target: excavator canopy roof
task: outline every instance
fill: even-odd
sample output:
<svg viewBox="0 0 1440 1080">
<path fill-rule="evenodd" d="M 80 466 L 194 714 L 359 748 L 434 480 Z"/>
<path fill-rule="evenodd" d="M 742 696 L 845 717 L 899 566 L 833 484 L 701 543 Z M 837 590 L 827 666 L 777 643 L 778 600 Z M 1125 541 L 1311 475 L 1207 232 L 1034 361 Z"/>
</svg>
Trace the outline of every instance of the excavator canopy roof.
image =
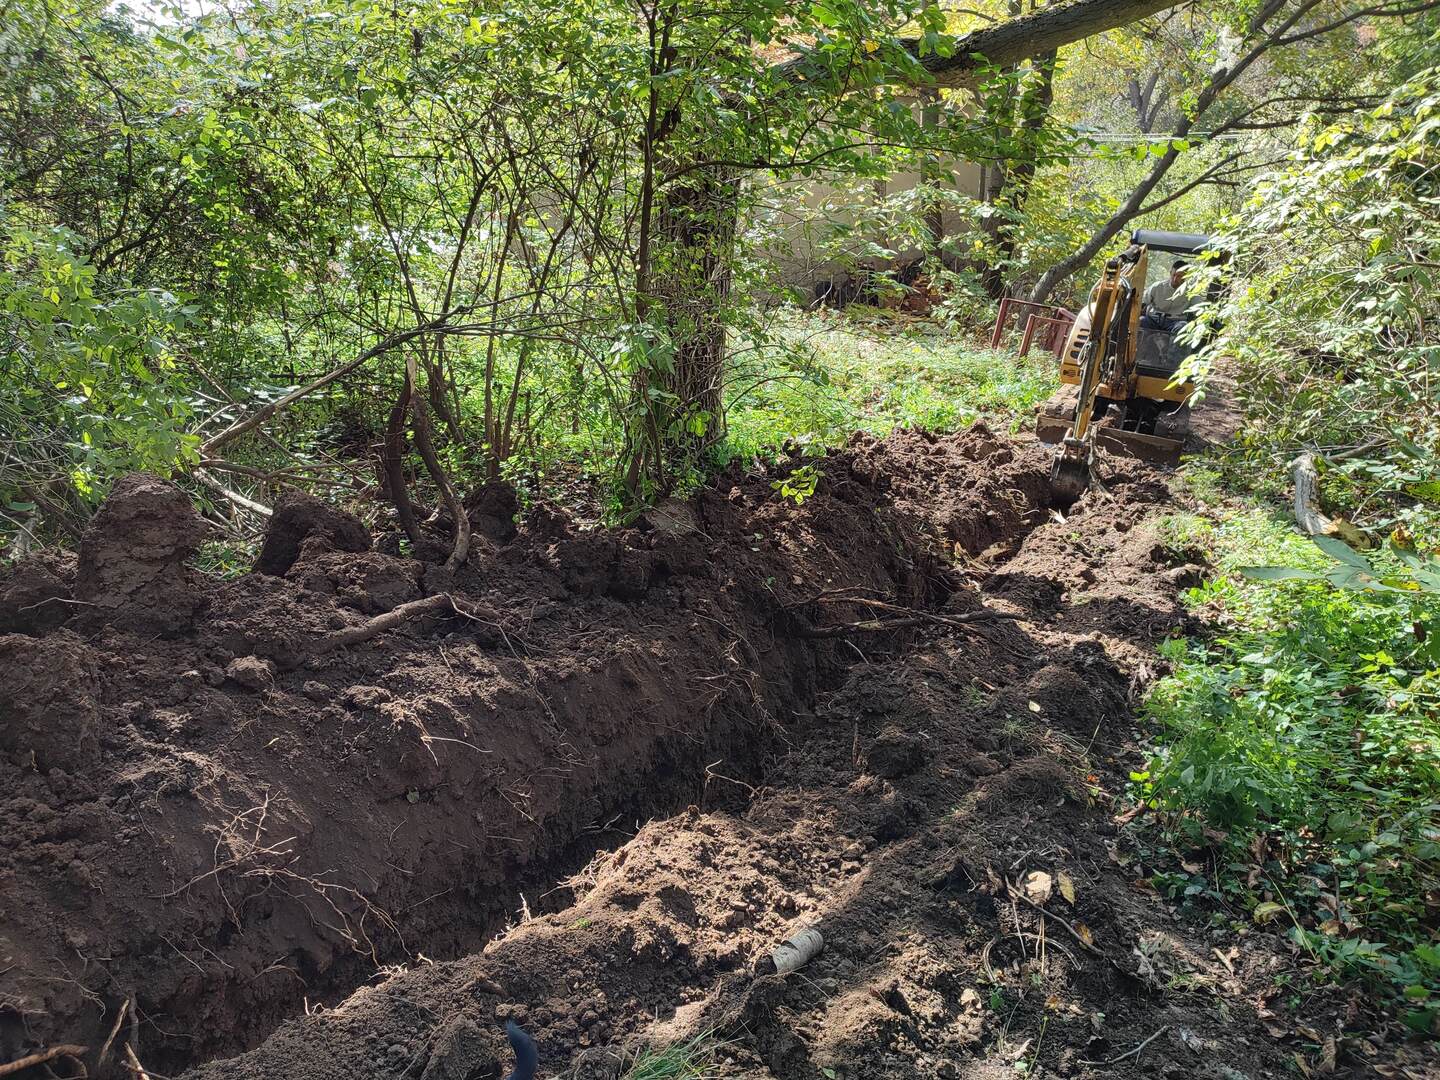
<svg viewBox="0 0 1440 1080">
<path fill-rule="evenodd" d="M 1213 247 L 1212 238 L 1204 235 L 1144 229 L 1133 231 L 1131 238 L 1131 244 L 1143 245 L 1152 250 L 1178 254 L 1196 255 Z"/>
</svg>

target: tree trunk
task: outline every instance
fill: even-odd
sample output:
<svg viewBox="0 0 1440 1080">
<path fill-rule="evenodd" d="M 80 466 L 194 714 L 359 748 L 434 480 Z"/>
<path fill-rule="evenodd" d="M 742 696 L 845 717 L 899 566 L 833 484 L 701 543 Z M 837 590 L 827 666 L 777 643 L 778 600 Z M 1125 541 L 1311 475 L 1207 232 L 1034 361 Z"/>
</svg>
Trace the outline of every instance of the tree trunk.
<svg viewBox="0 0 1440 1080">
<path fill-rule="evenodd" d="M 1135 114 L 1137 126 L 1140 133 L 1148 135 L 1152 133 L 1164 103 L 1163 93 L 1157 99 L 1157 94 L 1160 71 L 1158 67 L 1148 75 L 1142 87 L 1138 74 L 1129 78 L 1126 93 L 1128 103 Z"/>
<path fill-rule="evenodd" d="M 924 221 L 928 237 L 930 255 L 951 270 L 944 246 L 946 237 L 943 204 L 938 201 L 931 201 L 925 210 Z M 931 152 L 926 152 L 922 157 L 920 170 L 922 182 L 933 189 L 948 179 L 948 171 L 942 165 L 938 156 Z M 922 115 L 922 127 L 929 133 L 938 128 L 940 115 L 940 100 L 937 91 L 926 94 Z"/>
<path fill-rule="evenodd" d="M 644 458 L 639 467 L 631 466 L 632 479 L 644 468 L 660 491 L 668 489 L 678 468 L 695 462 L 700 453 L 724 436 L 723 394 L 726 342 L 724 311 L 731 289 L 731 251 L 738 223 L 738 179 L 730 169 L 701 166 L 659 192 L 650 247 L 648 302 L 658 310 L 671 347 L 669 363 L 652 368 L 645 377 L 646 432 L 631 450 Z"/>
<path fill-rule="evenodd" d="M 642 319 L 651 303 L 661 308 L 674 352 L 669 370 L 654 370 L 636 384 L 647 430 L 630 433 L 625 484 L 638 497 L 638 477 L 647 470 L 664 491 L 677 464 L 689 461 L 724 433 L 723 400 L 725 333 L 722 311 L 730 290 L 729 255 L 738 222 L 738 177 L 727 167 L 701 167 L 668 186 L 651 188 L 659 197 L 652 228 L 648 207 L 642 214 L 642 234 L 637 294 Z M 980 66 L 1013 64 L 1174 6 L 1176 0 L 1077 0 L 1062 7 L 1047 9 L 973 32 L 958 41 L 953 55 L 941 57 L 932 53 L 919 58 L 938 88 L 965 85 Z M 778 65 L 775 73 L 796 83 L 804 82 L 809 59 L 798 57 Z M 644 145 L 649 156 L 660 143 L 658 116 L 649 117 Z M 647 184 L 654 183 L 653 158 L 647 156 Z M 657 59 L 665 55 L 666 44 L 651 42 Z M 920 42 L 909 43 L 919 57 Z"/>
<path fill-rule="evenodd" d="M 1000 299 L 1005 293 L 1005 277 L 1019 244 L 1021 230 L 1018 219 L 1026 204 L 1037 170 L 1037 164 L 1031 144 L 1040 134 L 1048 118 L 1054 97 L 1054 76 L 1058 53 L 1052 50 L 1031 61 L 1039 78 L 1020 95 L 1016 105 L 1017 119 L 1022 157 L 1007 163 L 1003 186 L 991 201 L 998 211 L 986 223 L 993 222 L 995 256 L 981 277 L 991 299 Z M 1031 153 L 1022 153 L 1029 146 Z"/>
</svg>

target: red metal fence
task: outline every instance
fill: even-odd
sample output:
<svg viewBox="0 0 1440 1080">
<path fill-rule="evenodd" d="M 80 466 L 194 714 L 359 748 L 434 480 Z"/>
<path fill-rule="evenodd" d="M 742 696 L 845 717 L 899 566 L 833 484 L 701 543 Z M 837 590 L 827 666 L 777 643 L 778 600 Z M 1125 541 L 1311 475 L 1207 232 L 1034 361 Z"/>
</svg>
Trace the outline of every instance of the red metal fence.
<svg viewBox="0 0 1440 1080">
<path fill-rule="evenodd" d="M 1057 359 L 1061 357 L 1072 326 L 1076 317 L 1074 313 L 1058 306 L 1036 303 L 1018 298 L 1006 297 L 1001 300 L 990 343 L 992 348 L 1000 347 L 1013 316 L 1018 324 L 1023 320 L 1023 331 L 1018 355 L 1025 356 L 1034 344 L 1051 351 Z"/>
</svg>

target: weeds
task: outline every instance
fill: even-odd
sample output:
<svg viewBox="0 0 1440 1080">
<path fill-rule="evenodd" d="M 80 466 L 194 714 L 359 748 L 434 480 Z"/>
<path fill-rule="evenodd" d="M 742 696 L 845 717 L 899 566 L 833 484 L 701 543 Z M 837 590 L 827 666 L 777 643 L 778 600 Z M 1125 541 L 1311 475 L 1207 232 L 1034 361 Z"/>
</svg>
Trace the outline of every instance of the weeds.
<svg viewBox="0 0 1440 1080">
<path fill-rule="evenodd" d="M 1218 897 L 1243 903 L 1256 923 L 1276 922 L 1311 958 L 1337 973 L 1375 976 L 1395 987 L 1413 1004 L 1406 1019 L 1429 1031 L 1439 1011 L 1425 1004 L 1440 991 L 1440 953 L 1432 941 L 1440 926 L 1440 597 L 1417 591 L 1372 592 L 1335 588 L 1323 580 L 1248 580 L 1241 565 L 1265 564 L 1319 576 L 1337 566 L 1283 520 L 1252 506 L 1213 526 L 1199 518 L 1170 518 L 1160 529 L 1166 548 L 1204 549 L 1220 570 L 1214 579 L 1187 594 L 1186 602 L 1208 615 L 1219 634 L 1210 642 L 1167 642 L 1162 649 L 1174 671 L 1155 686 L 1146 709 L 1157 730 L 1149 769 L 1132 775 L 1138 792 L 1162 811 L 1170 839 L 1187 851 L 1209 848 L 1216 853 Z M 1181 899 L 1213 890 L 1207 876 L 1196 871 L 1158 876 L 1156 883 Z M 1407 572 L 1395 553 L 1369 555 L 1378 574 Z"/>
<path fill-rule="evenodd" d="M 728 1075 L 720 1059 L 720 1054 L 726 1044 L 714 1041 L 713 1032 L 705 1031 L 687 1041 L 662 1047 L 645 1049 L 639 1052 L 623 1074 L 623 1080 L 710 1080 Z"/>
<path fill-rule="evenodd" d="M 232 580 L 249 572 L 255 560 L 255 545 L 242 543 L 227 539 L 206 541 L 201 545 L 193 564 L 203 573 L 225 580 Z"/>
<path fill-rule="evenodd" d="M 975 346 L 931 324 L 872 320 L 831 313 L 807 313 L 778 311 L 771 324 L 772 342 L 737 354 L 736 364 L 744 369 L 729 402 L 726 456 L 749 456 L 791 442 L 818 449 L 843 442 L 858 430 L 880 436 L 897 427 L 917 427 L 939 432 L 959 430 L 983 416 L 1012 418 L 1024 414 L 1054 391 L 1058 372 L 1052 356 L 1042 352 L 1023 358 Z"/>
</svg>

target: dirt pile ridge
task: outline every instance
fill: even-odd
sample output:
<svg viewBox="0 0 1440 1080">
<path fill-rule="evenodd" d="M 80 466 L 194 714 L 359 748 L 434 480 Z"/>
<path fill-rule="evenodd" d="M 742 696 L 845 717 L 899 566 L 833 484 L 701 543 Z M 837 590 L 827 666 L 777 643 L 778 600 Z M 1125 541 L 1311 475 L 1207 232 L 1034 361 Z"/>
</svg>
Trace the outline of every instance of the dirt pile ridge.
<svg viewBox="0 0 1440 1080">
<path fill-rule="evenodd" d="M 744 809 L 693 807 L 652 823 L 570 883 L 572 906 L 516 927 L 477 954 L 453 963 L 415 966 L 325 1012 L 291 1022 L 247 1056 L 204 1066 L 196 1080 L 419 1077 L 470 1080 L 499 1077 L 510 1067 L 500 1024 L 513 1017 L 536 1035 L 547 1074 L 615 1078 L 638 1048 L 711 1034 L 733 1075 L 777 1078 L 1014 1077 L 1018 1061 L 1033 1075 L 1253 1078 L 1285 1072 L 1289 1055 L 1270 1042 L 1251 1009 L 1218 995 L 1209 1005 L 1173 1001 L 1164 988 L 1183 973 L 1240 987 L 1243 977 L 1226 972 L 1203 941 L 1178 928 L 1154 897 L 1136 893 L 1096 774 L 1116 772 L 1113 753 L 1127 735 L 1131 671 L 1118 665 L 1149 654 L 1156 636 L 1185 626 L 1168 557 L 1144 519 L 1163 509 L 1168 491 L 1140 466 L 1111 475 L 1111 495 L 1088 495 L 1072 517 L 969 538 L 967 583 L 933 610 L 942 619 L 986 606 L 1015 618 L 969 624 L 936 622 L 897 653 L 856 640 L 845 677 L 823 694 L 814 715 L 784 724 L 788 751 L 771 765 Z M 760 974 L 769 949 L 807 925 L 822 931 L 826 949 L 802 971 L 784 976 Z M 914 472 L 894 503 L 923 507 L 926 476 Z M 1163 1027 L 1144 1057 L 1120 1056 Z M 1038 912 L 1026 883 L 1049 890 Z M 931 521 L 954 504 L 936 499 Z"/>
<path fill-rule="evenodd" d="M 0 1061 L 63 1041 L 99 1046 L 123 1007 L 142 1060 L 162 1074 L 255 1044 L 283 1019 L 341 997 L 387 968 L 466 955 L 520 908 L 553 909 L 571 897 L 539 894 L 646 819 L 687 805 L 742 806 L 746 789 L 857 653 L 883 654 L 906 635 L 861 633 L 861 641 L 816 638 L 813 628 L 878 615 L 841 600 L 850 591 L 907 608 L 971 610 L 983 600 L 948 564 L 956 553 L 974 559 L 1040 523 L 1045 457 L 977 429 L 952 439 L 906 434 L 856 443 L 824 460 L 818 493 L 798 509 L 772 490 L 774 475 L 741 473 L 626 530 L 586 531 L 541 508 L 516 532 L 498 525 L 504 492 L 476 500 L 476 515 L 492 539 L 452 581 L 435 564 L 401 557 L 390 536 L 368 547 L 359 524 L 299 499 L 282 509 L 259 572 L 221 583 L 186 567 L 203 529 L 176 489 L 146 476 L 124 480 L 85 538 L 78 564 L 57 558 L 17 566 L 0 585 L 1 666 L 11 676 L 0 722 Z M 456 599 L 350 648 L 317 651 L 315 643 L 441 592 Z"/>
<path fill-rule="evenodd" d="M 1165 483 L 1142 465 L 1109 462 L 1106 491 L 1088 494 L 1065 521 L 1039 513 L 975 537 L 952 521 L 944 535 L 965 535 L 962 584 L 937 601 L 926 626 L 904 641 L 856 633 L 836 657 L 846 668 L 820 695 L 814 712 L 782 721 L 785 746 L 740 806 L 695 805 L 643 829 L 565 884 L 569 907 L 513 927 L 478 953 L 451 963 L 414 965 L 330 1008 L 286 1024 L 254 1052 L 199 1068 L 193 1080 L 495 1080 L 511 1067 L 501 1025 L 513 1018 L 538 1037 L 543 1075 L 618 1080 L 646 1049 L 697 1041 L 714 1048 L 716 1075 L 795 1080 L 878 1080 L 882 1078 L 1147 1077 L 1249 1080 L 1294 1074 L 1306 1048 L 1267 1006 L 1292 959 L 1281 936 L 1259 931 L 1237 940 L 1182 921 L 1148 886 L 1148 873 L 1114 822 L 1114 797 L 1136 757 L 1131 709 L 1163 635 L 1194 630 L 1176 595 L 1199 571 L 1161 545 L 1156 523 L 1173 505 Z M 1342 1038 L 1333 1075 L 1436 1076 L 1423 1050 Z M 955 504 L 957 486 L 897 453 L 906 482 L 891 491 L 892 504 L 934 527 Z M 766 974 L 769 950 L 804 927 L 821 931 L 826 948 L 797 973 Z M 1342 1032 L 1355 1002 L 1317 995 L 1307 1006 L 1313 1027 Z M 799 609 L 814 622 L 836 617 L 823 596 Z M 982 605 L 1011 619 L 964 623 Z M 881 444 L 866 459 L 882 462 L 896 447 Z"/>
</svg>

